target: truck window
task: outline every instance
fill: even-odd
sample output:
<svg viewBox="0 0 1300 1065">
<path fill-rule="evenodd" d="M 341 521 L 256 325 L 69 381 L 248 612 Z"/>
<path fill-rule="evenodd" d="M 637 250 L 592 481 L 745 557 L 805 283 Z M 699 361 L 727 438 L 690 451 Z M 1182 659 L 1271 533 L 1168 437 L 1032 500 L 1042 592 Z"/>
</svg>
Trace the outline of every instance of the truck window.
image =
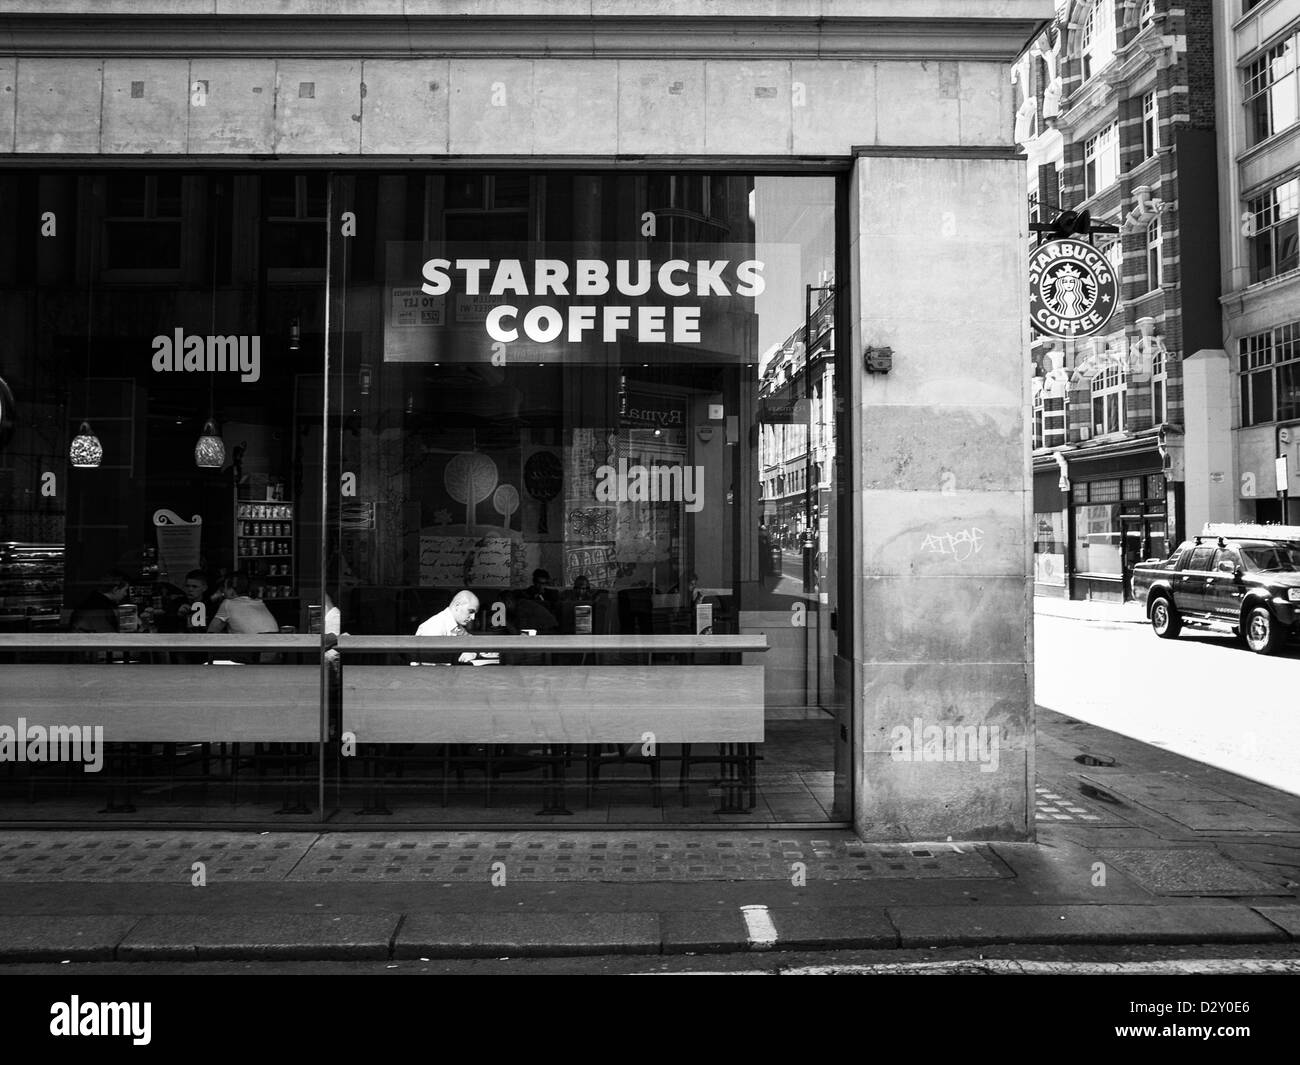
<svg viewBox="0 0 1300 1065">
<path fill-rule="evenodd" d="M 1233 573 L 1240 564 L 1240 559 L 1235 549 L 1229 548 L 1223 548 L 1216 553 L 1214 564 L 1214 571 L 1219 572 Z"/>
<path fill-rule="evenodd" d="M 1203 545 L 1195 547 L 1190 558 L 1185 569 L 1199 571 L 1206 571 L 1210 570 L 1215 548 L 1211 545 Z"/>
</svg>

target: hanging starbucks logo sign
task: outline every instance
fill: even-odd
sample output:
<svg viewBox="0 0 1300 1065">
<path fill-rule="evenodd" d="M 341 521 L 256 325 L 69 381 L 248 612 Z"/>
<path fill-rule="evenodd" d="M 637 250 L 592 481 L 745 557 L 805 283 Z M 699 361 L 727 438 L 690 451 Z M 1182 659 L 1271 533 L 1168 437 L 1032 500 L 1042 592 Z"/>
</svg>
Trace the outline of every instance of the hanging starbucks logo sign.
<svg viewBox="0 0 1300 1065">
<path fill-rule="evenodd" d="M 1046 242 L 1033 251 L 1030 261 L 1030 311 L 1033 324 L 1040 334 L 1061 339 L 1071 339 L 1094 335 L 1104 328 L 1114 313 L 1118 299 L 1118 282 L 1112 267 L 1105 257 L 1088 243 L 1071 238 Z"/>
</svg>

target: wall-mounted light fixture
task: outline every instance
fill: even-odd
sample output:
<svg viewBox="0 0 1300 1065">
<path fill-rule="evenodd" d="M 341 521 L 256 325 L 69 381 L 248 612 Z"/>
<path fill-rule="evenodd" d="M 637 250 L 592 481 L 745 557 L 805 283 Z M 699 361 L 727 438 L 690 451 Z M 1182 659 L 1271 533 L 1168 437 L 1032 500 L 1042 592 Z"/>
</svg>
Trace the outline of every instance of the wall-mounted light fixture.
<svg viewBox="0 0 1300 1065">
<path fill-rule="evenodd" d="M 300 319 L 296 317 L 290 321 L 288 348 L 291 352 L 300 350 L 301 332 Z"/>
<path fill-rule="evenodd" d="M 891 371 L 893 364 L 893 353 L 891 347 L 876 347 L 868 346 L 864 352 L 864 365 L 867 372 L 873 374 L 887 374 Z"/>
</svg>

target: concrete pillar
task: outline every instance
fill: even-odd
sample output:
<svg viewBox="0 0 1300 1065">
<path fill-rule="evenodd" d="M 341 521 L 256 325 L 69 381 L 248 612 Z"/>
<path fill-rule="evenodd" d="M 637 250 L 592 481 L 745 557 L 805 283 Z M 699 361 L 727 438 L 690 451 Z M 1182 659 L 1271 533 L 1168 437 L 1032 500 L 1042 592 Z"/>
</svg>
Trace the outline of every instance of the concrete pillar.
<svg viewBox="0 0 1300 1065">
<path fill-rule="evenodd" d="M 1186 533 L 1198 533 L 1205 522 L 1230 522 L 1235 520 L 1236 480 L 1234 470 L 1232 435 L 1233 405 L 1229 357 L 1222 349 L 1203 349 L 1185 358 L 1182 365 L 1184 424 L 1184 456 L 1186 507 Z"/>
<path fill-rule="evenodd" d="M 1027 839 L 1032 827 L 1032 471 L 1026 420 L 1030 397 L 1025 284 L 1026 222 L 1023 204 L 1024 162 L 1010 156 L 875 154 L 864 148 L 855 162 L 850 203 L 852 341 L 843 356 L 855 361 L 853 415 L 862 445 L 854 504 L 859 540 L 855 550 L 856 652 L 861 711 L 858 715 L 854 823 L 862 838 L 882 840 Z M 892 347 L 893 367 L 887 376 L 862 371 L 865 347 Z"/>
</svg>

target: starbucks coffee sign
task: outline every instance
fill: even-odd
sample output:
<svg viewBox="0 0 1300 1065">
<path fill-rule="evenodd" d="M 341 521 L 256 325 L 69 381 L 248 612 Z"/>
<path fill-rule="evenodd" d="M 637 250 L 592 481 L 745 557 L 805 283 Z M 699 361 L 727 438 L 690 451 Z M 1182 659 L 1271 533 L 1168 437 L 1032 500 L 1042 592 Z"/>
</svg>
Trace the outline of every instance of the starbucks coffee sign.
<svg viewBox="0 0 1300 1065">
<path fill-rule="evenodd" d="M 1088 243 L 1071 238 L 1046 242 L 1033 251 L 1030 261 L 1030 311 L 1033 324 L 1040 334 L 1060 339 L 1073 339 L 1094 335 L 1104 328 L 1114 313 L 1118 299 L 1118 282 L 1112 267 L 1105 257 Z"/>
</svg>

